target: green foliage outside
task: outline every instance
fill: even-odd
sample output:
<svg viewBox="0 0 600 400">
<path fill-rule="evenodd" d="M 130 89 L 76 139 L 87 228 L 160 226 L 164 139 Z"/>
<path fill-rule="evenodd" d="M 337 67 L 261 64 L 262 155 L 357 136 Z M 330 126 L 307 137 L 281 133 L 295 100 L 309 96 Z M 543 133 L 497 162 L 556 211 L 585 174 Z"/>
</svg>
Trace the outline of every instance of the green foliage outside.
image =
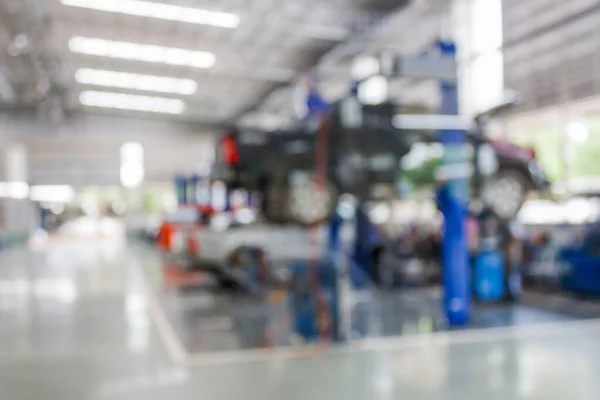
<svg viewBox="0 0 600 400">
<path fill-rule="evenodd" d="M 559 127 L 544 126 L 534 129 L 521 136 L 518 133 L 510 138 L 515 144 L 535 148 L 538 161 L 550 179 L 551 181 L 566 179 L 566 169 L 563 159 L 563 151 L 566 144 L 564 134 Z M 573 157 L 569 174 L 571 178 L 581 177 L 600 176 L 600 118 L 595 117 L 584 120 L 584 122 L 588 127 L 590 132 L 588 140 L 581 144 L 571 143 L 573 147 Z"/>
<path fill-rule="evenodd" d="M 402 172 L 402 179 L 407 182 L 414 188 L 421 188 L 431 186 L 436 184 L 436 175 L 435 175 L 437 168 L 441 165 L 442 159 L 440 158 L 433 158 L 424 162 L 423 164 L 416 168 L 404 170 Z"/>
</svg>

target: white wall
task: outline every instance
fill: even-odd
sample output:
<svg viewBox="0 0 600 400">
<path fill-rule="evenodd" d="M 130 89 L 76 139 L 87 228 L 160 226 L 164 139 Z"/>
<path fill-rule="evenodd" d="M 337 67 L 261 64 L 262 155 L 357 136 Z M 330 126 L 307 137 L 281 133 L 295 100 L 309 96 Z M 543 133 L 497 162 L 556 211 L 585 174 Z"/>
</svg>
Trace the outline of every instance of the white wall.
<svg viewBox="0 0 600 400">
<path fill-rule="evenodd" d="M 29 181 L 33 184 L 69 184 L 78 187 L 92 185 L 119 185 L 120 146 L 127 142 L 139 142 L 144 147 L 145 159 L 146 182 L 169 181 L 176 173 L 190 173 L 195 171 L 213 140 L 213 133 L 184 123 L 103 116 L 81 116 L 73 117 L 61 126 L 53 126 L 35 121 L 31 118 L 0 116 L 0 159 L 4 157 L 3 152 L 10 143 L 21 143 L 27 148 L 29 163 Z M 4 177 L 6 171 L 0 170 L 0 178 Z"/>
</svg>

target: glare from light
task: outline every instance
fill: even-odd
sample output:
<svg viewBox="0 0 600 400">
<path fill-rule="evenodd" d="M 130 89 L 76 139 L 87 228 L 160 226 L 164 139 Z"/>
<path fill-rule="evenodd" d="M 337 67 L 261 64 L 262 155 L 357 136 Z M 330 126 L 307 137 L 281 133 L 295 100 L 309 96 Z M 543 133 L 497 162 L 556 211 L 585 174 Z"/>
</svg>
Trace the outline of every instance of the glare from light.
<svg viewBox="0 0 600 400">
<path fill-rule="evenodd" d="M 78 83 L 89 85 L 120 88 L 144 91 L 151 91 L 163 93 L 169 93 L 185 95 L 193 95 L 197 90 L 197 86 L 196 82 L 192 80 L 150 75 L 143 75 L 132 73 L 82 68 L 76 71 L 75 78 Z"/>
<path fill-rule="evenodd" d="M 74 189 L 70 186 L 66 185 L 41 185 L 37 186 L 32 186 L 30 190 L 30 199 L 34 201 L 41 202 L 68 203 L 72 201 L 75 195 Z"/>
<path fill-rule="evenodd" d="M 342 219 L 347 220 L 352 220 L 355 216 L 356 212 L 357 202 L 353 195 L 347 194 L 340 195 L 337 210 L 337 212 Z"/>
<path fill-rule="evenodd" d="M 568 137 L 574 142 L 578 144 L 582 144 L 588 141 L 589 135 L 589 129 L 583 122 L 577 121 L 572 121 L 567 124 L 566 130 Z"/>
<path fill-rule="evenodd" d="M 226 28 L 234 28 L 238 26 L 240 22 L 240 18 L 237 14 L 173 5 L 154 2 L 131 0 L 61 0 L 61 4 L 70 6 L 115 13 L 159 19 Z"/>
<path fill-rule="evenodd" d="M 235 219 L 241 224 L 249 224 L 255 221 L 256 217 L 256 215 L 255 211 L 249 208 L 242 208 L 234 212 Z"/>
<path fill-rule="evenodd" d="M 354 218 L 356 209 L 355 208 L 353 204 L 346 202 L 340 202 L 339 206 L 338 204 L 337 212 L 342 219 L 346 220 L 350 220 Z"/>
<path fill-rule="evenodd" d="M 137 163 L 144 163 L 144 148 L 140 143 L 136 142 L 127 142 L 122 145 L 120 150 L 121 156 L 121 162 L 124 163 L 130 162 Z"/>
<path fill-rule="evenodd" d="M 0 198 L 4 197 L 16 199 L 27 199 L 29 195 L 29 185 L 25 182 L 21 182 L 15 181 L 17 182 L 0 182 Z"/>
<path fill-rule="evenodd" d="M 51 205 L 50 210 L 54 215 L 61 215 L 65 210 L 65 205 L 62 203 L 53 203 L 55 204 Z"/>
<path fill-rule="evenodd" d="M 116 41 L 94 38 L 75 36 L 70 39 L 69 43 L 69 47 L 72 52 L 90 55 L 114 58 L 172 65 L 186 66 L 200 68 L 211 68 L 216 63 L 216 58 L 214 54 L 206 51 L 197 51 L 179 48 L 166 47 L 128 42 Z"/>
<path fill-rule="evenodd" d="M 388 82 L 386 78 L 382 76 L 374 76 L 367 79 L 358 86 L 358 91 L 357 96 L 361 103 L 371 105 L 381 104 L 387 100 L 389 95 L 388 86 Z"/>
<path fill-rule="evenodd" d="M 212 184 L 211 197 L 212 207 L 217 211 L 223 211 L 227 208 L 228 194 L 227 187 L 225 183 L 221 181 L 217 181 Z"/>
<path fill-rule="evenodd" d="M 182 114 L 185 110 L 185 103 L 178 99 L 174 99 L 158 97 L 152 97 L 109 92 L 89 91 L 83 91 L 80 96 L 80 103 L 86 106 L 127 110 L 161 113 L 172 114 Z"/>
<path fill-rule="evenodd" d="M 247 191 L 240 189 L 239 190 L 235 190 L 231 193 L 230 198 L 230 203 L 233 209 L 234 208 L 240 208 L 245 206 L 248 200 L 248 195 Z"/>
<path fill-rule="evenodd" d="M 381 224 L 385 223 L 390 219 L 391 215 L 391 211 L 390 206 L 384 203 L 381 203 L 376 205 L 370 210 L 369 214 L 371 221 L 375 224 Z"/>
<path fill-rule="evenodd" d="M 353 63 L 352 68 L 352 75 L 353 79 L 360 81 L 380 73 L 380 61 L 376 57 L 363 55 L 356 58 Z"/>
<path fill-rule="evenodd" d="M 222 232 L 227 230 L 231 225 L 231 216 L 226 213 L 222 213 L 216 215 L 212 217 L 210 221 L 210 225 L 211 229 L 218 232 Z"/>
<path fill-rule="evenodd" d="M 145 173 L 144 168 L 142 165 L 135 163 L 128 163 L 121 166 L 120 173 L 120 177 L 122 185 L 126 188 L 134 188 L 140 185 L 144 178 Z"/>
</svg>

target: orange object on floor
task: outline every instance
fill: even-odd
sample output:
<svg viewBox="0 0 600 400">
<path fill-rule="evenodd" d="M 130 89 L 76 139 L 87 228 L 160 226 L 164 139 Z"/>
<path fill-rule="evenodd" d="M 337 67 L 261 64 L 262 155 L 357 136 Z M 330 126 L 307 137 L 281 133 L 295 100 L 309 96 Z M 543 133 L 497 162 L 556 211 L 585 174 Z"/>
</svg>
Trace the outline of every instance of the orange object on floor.
<svg viewBox="0 0 600 400">
<path fill-rule="evenodd" d="M 159 249 L 166 251 L 170 251 L 172 244 L 172 238 L 174 231 L 174 227 L 170 223 L 165 221 L 160 228 L 157 237 L 157 245 Z"/>
</svg>

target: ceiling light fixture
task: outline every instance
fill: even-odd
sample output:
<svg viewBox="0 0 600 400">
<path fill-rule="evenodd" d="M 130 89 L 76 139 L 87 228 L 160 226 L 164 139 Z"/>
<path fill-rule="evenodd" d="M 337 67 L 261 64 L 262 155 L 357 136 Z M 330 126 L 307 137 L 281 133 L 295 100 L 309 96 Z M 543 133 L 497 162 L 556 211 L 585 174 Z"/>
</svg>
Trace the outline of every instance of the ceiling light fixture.
<svg viewBox="0 0 600 400">
<path fill-rule="evenodd" d="M 165 47 L 128 42 L 116 41 L 94 38 L 76 36 L 71 38 L 69 42 L 69 46 L 70 50 L 76 53 L 122 59 L 174 65 L 186 66 L 200 68 L 209 68 L 215 65 L 216 58 L 213 53 L 202 51 L 196 51 L 178 48 Z"/>
<path fill-rule="evenodd" d="M 195 81 L 187 79 L 182 79 L 150 75 L 143 75 L 132 73 L 82 68 L 76 71 L 75 76 L 76 81 L 81 84 L 129 89 L 186 95 L 191 95 L 195 93 L 197 89 L 197 85 Z"/>
<path fill-rule="evenodd" d="M 175 99 L 134 95 L 119 93 L 92 91 L 83 91 L 79 97 L 81 104 L 87 106 L 118 109 L 173 114 L 182 114 L 185 110 L 185 103 L 179 99 Z"/>
<path fill-rule="evenodd" d="M 101 11 L 167 20 L 219 27 L 226 28 L 234 28 L 238 26 L 240 22 L 240 17 L 235 14 L 173 5 L 154 2 L 131 0 L 60 0 L 63 5 Z"/>
</svg>

